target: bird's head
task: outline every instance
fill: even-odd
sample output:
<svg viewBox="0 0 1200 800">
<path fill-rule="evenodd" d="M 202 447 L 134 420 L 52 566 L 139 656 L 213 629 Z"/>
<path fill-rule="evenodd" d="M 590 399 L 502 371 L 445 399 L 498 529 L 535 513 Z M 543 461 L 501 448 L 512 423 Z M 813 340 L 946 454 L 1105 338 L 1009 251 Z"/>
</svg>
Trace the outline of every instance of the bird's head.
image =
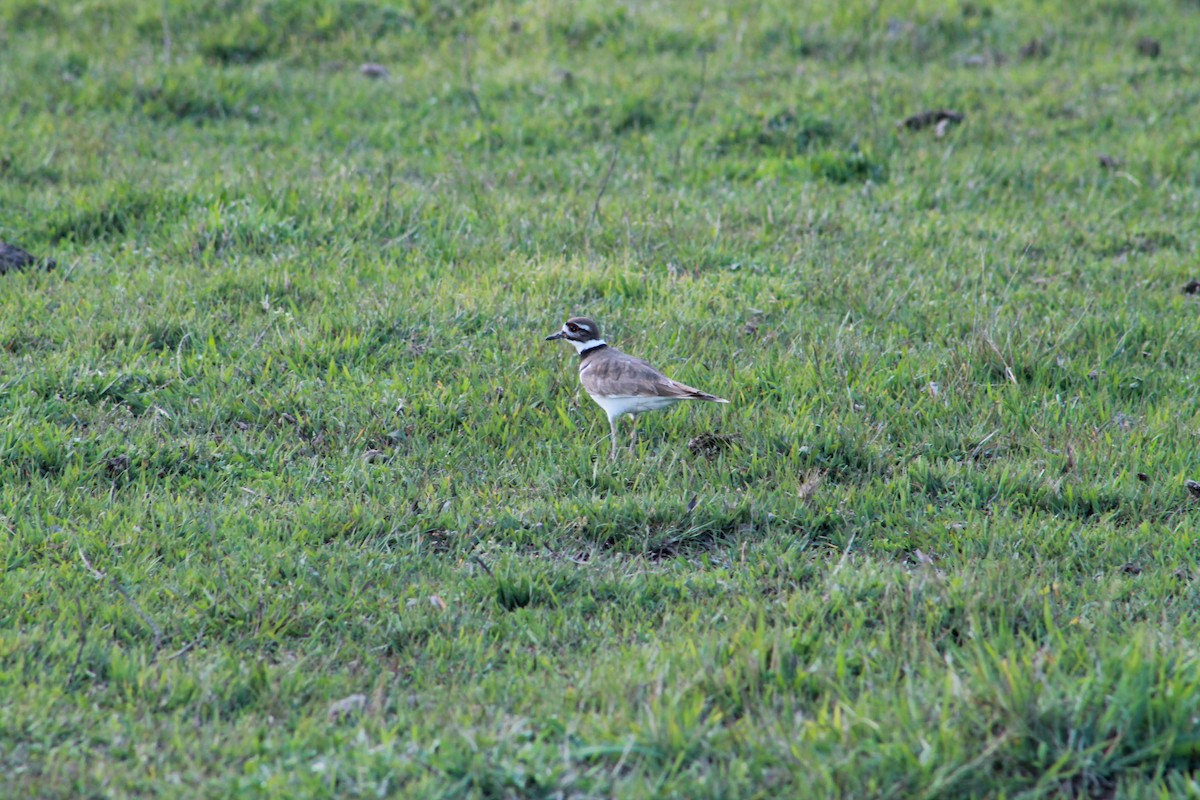
<svg viewBox="0 0 1200 800">
<path fill-rule="evenodd" d="M 546 341 L 561 339 L 565 339 L 573 345 L 580 352 L 604 343 L 600 336 L 599 326 L 592 319 L 585 317 L 572 317 L 565 322 L 560 330 L 546 337 Z"/>
</svg>

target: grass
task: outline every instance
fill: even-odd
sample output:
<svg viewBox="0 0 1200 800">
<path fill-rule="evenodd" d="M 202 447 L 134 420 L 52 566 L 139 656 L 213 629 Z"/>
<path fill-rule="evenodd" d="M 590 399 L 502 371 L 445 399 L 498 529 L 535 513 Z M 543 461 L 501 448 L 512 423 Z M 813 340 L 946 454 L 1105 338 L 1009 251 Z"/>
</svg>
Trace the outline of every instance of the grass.
<svg viewBox="0 0 1200 800">
<path fill-rule="evenodd" d="M 0 276 L 0 795 L 41 797 L 1168 797 L 1200 795 L 1199 504 L 1183 483 L 1200 475 L 1200 306 L 1180 288 L 1196 275 L 1200 173 L 1195 56 L 1200 9 L 1186 0 L 1090 1 L 1079 7 L 971 2 L 654 4 L 193 2 L 0 0 L 0 236 L 60 266 Z M 573 353 L 540 340 L 574 312 L 595 316 L 609 341 L 733 402 L 645 416 L 637 452 L 609 465 L 605 417 L 577 387 Z M 897 127 L 909 115 L 943 107 L 966 115 L 942 135 Z M 1138 51 L 1143 36 L 1162 42 L 1158 58 Z M 388 69 L 380 81 L 359 73 L 365 61 Z"/>
</svg>

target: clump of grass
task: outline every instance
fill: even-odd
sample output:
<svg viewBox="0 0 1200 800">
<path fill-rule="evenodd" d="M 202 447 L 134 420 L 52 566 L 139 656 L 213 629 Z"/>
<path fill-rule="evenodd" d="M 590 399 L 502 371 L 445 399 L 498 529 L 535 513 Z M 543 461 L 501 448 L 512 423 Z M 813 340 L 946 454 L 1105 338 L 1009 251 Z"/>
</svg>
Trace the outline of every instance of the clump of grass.
<svg viewBox="0 0 1200 800">
<path fill-rule="evenodd" d="M 714 146 L 718 154 L 725 155 L 748 151 L 757 155 L 769 154 L 779 157 L 792 157 L 806 152 L 812 147 L 829 142 L 835 135 L 832 120 L 792 109 L 783 109 L 769 115 L 740 115 L 730 122 L 729 127 L 717 139 Z"/>
</svg>

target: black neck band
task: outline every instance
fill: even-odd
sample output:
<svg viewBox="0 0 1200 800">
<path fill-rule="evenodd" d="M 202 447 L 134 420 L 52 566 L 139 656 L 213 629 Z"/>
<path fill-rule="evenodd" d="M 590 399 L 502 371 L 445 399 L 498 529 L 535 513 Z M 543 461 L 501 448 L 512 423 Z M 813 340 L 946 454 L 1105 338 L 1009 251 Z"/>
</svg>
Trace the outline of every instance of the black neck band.
<svg viewBox="0 0 1200 800">
<path fill-rule="evenodd" d="M 588 356 L 607 347 L 607 343 L 601 343 L 599 344 L 588 348 L 580 352 L 580 358 L 581 362 L 587 359 Z"/>
</svg>

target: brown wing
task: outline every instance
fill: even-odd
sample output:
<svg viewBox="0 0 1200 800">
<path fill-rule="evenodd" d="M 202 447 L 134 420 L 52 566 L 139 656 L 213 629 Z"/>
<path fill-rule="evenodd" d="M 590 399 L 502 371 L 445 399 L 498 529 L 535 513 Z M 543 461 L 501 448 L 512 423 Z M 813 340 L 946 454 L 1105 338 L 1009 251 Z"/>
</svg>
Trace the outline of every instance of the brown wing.
<svg viewBox="0 0 1200 800">
<path fill-rule="evenodd" d="M 705 400 L 715 402 L 729 402 L 715 396 L 669 378 L 646 361 L 615 351 L 608 358 L 596 359 L 591 363 L 585 363 L 581 369 L 580 378 L 585 388 L 591 393 L 602 397 L 639 396 Z"/>
</svg>

